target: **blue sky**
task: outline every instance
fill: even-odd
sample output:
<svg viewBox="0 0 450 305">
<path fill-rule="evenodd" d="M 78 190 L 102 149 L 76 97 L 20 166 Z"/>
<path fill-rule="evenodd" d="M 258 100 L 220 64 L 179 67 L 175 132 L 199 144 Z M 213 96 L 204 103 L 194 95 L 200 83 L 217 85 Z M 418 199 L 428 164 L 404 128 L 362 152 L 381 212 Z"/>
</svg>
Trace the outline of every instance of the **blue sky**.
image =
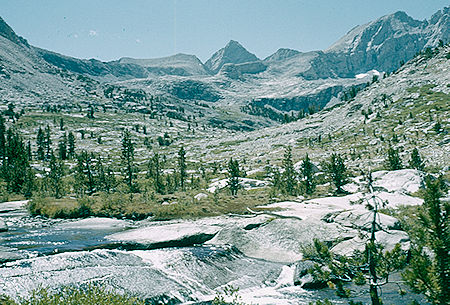
<svg viewBox="0 0 450 305">
<path fill-rule="evenodd" d="M 450 4 L 449 0 L 273 0 L 91 0 L 0 0 L 0 15 L 20 35 L 26 38 L 31 44 L 67 55 L 83 58 L 96 58 L 102 60 L 113 60 L 121 57 L 150 58 L 161 57 L 180 53 L 195 54 L 204 62 L 231 39 L 237 40 L 251 52 L 263 59 L 282 47 L 305 51 L 325 49 L 356 25 L 365 23 L 387 14 L 402 10 L 418 20 L 428 19 L 434 12 Z"/>
</svg>

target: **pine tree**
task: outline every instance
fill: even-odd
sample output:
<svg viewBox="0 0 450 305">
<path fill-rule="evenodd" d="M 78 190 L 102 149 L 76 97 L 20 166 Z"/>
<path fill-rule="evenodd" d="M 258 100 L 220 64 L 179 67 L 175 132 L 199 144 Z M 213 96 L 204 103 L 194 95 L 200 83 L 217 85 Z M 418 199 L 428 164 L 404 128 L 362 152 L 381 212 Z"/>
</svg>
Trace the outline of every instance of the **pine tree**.
<svg viewBox="0 0 450 305">
<path fill-rule="evenodd" d="M 95 170 L 96 174 L 96 183 L 98 190 L 103 191 L 108 193 L 112 191 L 115 187 L 116 185 L 116 181 L 114 173 L 111 168 L 102 166 L 104 165 L 100 157 L 98 157 Z"/>
<path fill-rule="evenodd" d="M 186 171 L 187 167 L 186 162 L 186 156 L 185 158 L 186 153 L 183 146 L 182 146 L 179 151 L 178 154 L 178 166 L 180 181 L 181 187 L 184 192 L 185 188 L 185 184 L 187 176 L 187 172 Z"/>
<path fill-rule="evenodd" d="M 63 180 L 64 174 L 64 165 L 62 161 L 57 159 L 52 152 L 51 154 L 49 164 L 50 170 L 47 175 L 48 184 L 52 195 L 56 198 L 61 198 L 65 193 L 65 189 Z"/>
<path fill-rule="evenodd" d="M 38 160 L 44 160 L 45 158 L 45 136 L 43 131 L 41 127 L 39 127 L 39 130 L 38 130 L 36 143 L 37 147 L 37 152 L 36 150 Z"/>
<path fill-rule="evenodd" d="M 96 183 L 94 175 L 95 168 L 94 165 L 94 155 L 83 150 L 78 156 L 75 178 L 76 178 L 76 187 L 78 194 L 82 195 L 86 194 L 91 195 L 96 191 Z"/>
<path fill-rule="evenodd" d="M 58 144 L 58 148 L 59 158 L 61 160 L 66 160 L 67 158 L 67 134 L 65 133 L 60 140 Z"/>
<path fill-rule="evenodd" d="M 48 124 L 45 130 L 45 139 L 44 143 L 45 151 L 45 160 L 50 160 L 52 151 L 51 146 L 52 143 L 51 138 L 51 132 L 50 127 Z"/>
<path fill-rule="evenodd" d="M 399 155 L 399 151 L 391 147 L 390 146 L 387 152 L 387 161 L 386 159 L 387 166 L 389 170 L 397 170 L 402 169 L 402 162 Z"/>
<path fill-rule="evenodd" d="M 326 169 L 330 177 L 332 183 L 335 185 L 337 194 L 338 193 L 342 193 L 343 192 L 342 187 L 346 184 L 347 180 L 347 170 L 344 161 L 340 155 L 336 153 L 333 153 L 330 158 L 330 162 L 326 164 Z"/>
<path fill-rule="evenodd" d="M 75 151 L 75 146 L 76 142 L 74 134 L 71 132 L 69 132 L 68 137 L 68 156 L 71 160 L 72 159 L 76 156 Z"/>
<path fill-rule="evenodd" d="M 160 194 L 164 194 L 165 190 L 165 187 L 162 178 L 162 168 L 159 156 L 158 152 L 157 154 L 156 152 L 150 160 L 148 166 L 147 177 L 153 179 L 153 183 L 155 191 Z"/>
<path fill-rule="evenodd" d="M 310 159 L 307 153 L 301 165 L 302 186 L 302 187 L 305 193 L 309 195 L 310 194 L 312 194 L 315 190 L 315 185 L 313 169 L 313 165 L 310 160 Z"/>
<path fill-rule="evenodd" d="M 0 159 L 3 160 L 6 154 L 6 147 L 5 140 L 6 142 L 5 135 L 6 133 L 5 120 L 3 116 L 4 115 L 0 115 Z"/>
<path fill-rule="evenodd" d="M 122 141 L 122 154 L 121 156 L 123 169 L 125 177 L 125 181 L 129 188 L 129 192 L 133 193 L 137 190 L 137 186 L 135 184 L 136 172 L 136 168 L 134 164 L 134 145 L 131 139 L 131 136 L 129 130 L 125 130 L 123 134 Z"/>
<path fill-rule="evenodd" d="M 412 289 L 418 293 L 423 293 L 428 300 L 433 304 L 450 304 L 450 234 L 450 203 L 447 201 L 441 201 L 442 194 L 440 188 L 440 182 L 427 179 L 425 193 L 423 208 L 419 215 L 422 230 L 425 234 L 425 241 L 420 240 L 425 244 L 420 244 L 413 247 L 411 263 L 403 274 L 404 278 Z M 430 256 L 423 248 L 424 246 L 432 250 L 434 255 Z"/>
<path fill-rule="evenodd" d="M 29 179 L 33 180 L 33 176 L 29 174 L 31 170 L 25 146 L 21 137 L 17 132 L 10 128 L 7 132 L 5 149 L 6 147 L 5 159 L 2 165 L 2 175 L 7 185 L 8 192 L 23 193 L 24 187 L 28 183 L 30 183 Z"/>
<path fill-rule="evenodd" d="M 90 119 L 94 119 L 94 108 L 91 104 L 90 106 L 89 104 L 87 117 Z"/>
<path fill-rule="evenodd" d="M 234 160 L 231 157 L 228 163 L 228 175 L 229 177 L 228 182 L 228 186 L 230 190 L 232 196 L 236 196 L 239 188 L 240 187 L 239 182 L 239 178 L 241 174 L 241 173 L 238 160 Z"/>
<path fill-rule="evenodd" d="M 417 149 L 418 148 L 414 148 L 411 154 L 411 159 L 409 163 L 410 167 L 411 167 L 418 170 L 423 171 L 424 167 L 424 162 L 423 162 Z"/>
<path fill-rule="evenodd" d="M 31 161 L 32 161 L 32 154 L 31 143 L 29 140 L 27 143 L 27 152 L 28 160 Z"/>
<path fill-rule="evenodd" d="M 290 146 L 287 146 L 285 150 L 284 157 L 282 162 L 282 166 L 284 170 L 282 174 L 282 177 L 283 189 L 286 194 L 292 195 L 296 195 L 297 193 L 298 188 L 297 181 L 297 174 L 294 168 L 292 157 L 292 150 Z"/>
</svg>

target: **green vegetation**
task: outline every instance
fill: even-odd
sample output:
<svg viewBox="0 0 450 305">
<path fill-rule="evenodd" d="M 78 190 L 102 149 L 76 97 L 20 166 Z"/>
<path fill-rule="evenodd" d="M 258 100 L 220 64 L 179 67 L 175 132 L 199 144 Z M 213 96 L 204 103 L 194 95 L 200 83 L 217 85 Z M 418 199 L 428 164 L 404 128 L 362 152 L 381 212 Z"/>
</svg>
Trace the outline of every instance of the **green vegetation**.
<svg viewBox="0 0 450 305">
<path fill-rule="evenodd" d="M 241 178 L 241 169 L 240 171 L 238 160 L 234 160 L 231 157 L 228 163 L 228 177 L 229 175 L 228 182 L 228 186 L 230 190 L 232 196 L 236 196 L 239 188 L 240 188 L 239 179 L 240 176 Z"/>
<path fill-rule="evenodd" d="M 6 296 L 0 296 L 0 304 L 7 305 L 50 305 L 54 304 L 81 305 L 141 305 L 145 305 L 144 301 L 134 297 L 119 294 L 98 286 L 93 285 L 89 285 L 85 288 L 77 288 L 69 286 L 57 291 L 52 291 L 49 289 L 43 288 L 32 291 L 29 297 L 25 299 L 20 299 L 16 301 Z"/>
<path fill-rule="evenodd" d="M 329 176 L 334 185 L 335 185 L 337 194 L 338 193 L 342 193 L 343 191 L 341 187 L 347 183 L 347 169 L 346 167 L 343 159 L 339 154 L 333 153 L 330 158 L 329 162 L 327 163 L 326 164 L 326 169 Z"/>
<path fill-rule="evenodd" d="M 391 147 L 390 146 L 387 152 L 386 165 L 389 170 L 398 170 L 403 168 L 402 162 L 400 156 L 399 157 L 399 152 L 398 150 Z"/>
<path fill-rule="evenodd" d="M 450 300 L 450 292 L 448 288 L 450 287 L 450 260 L 449 256 L 450 248 L 450 222 L 449 218 L 450 210 L 450 206 L 449 202 L 441 201 L 442 194 L 440 180 L 432 181 L 429 178 L 426 183 L 425 200 L 423 207 L 419 210 L 419 217 L 420 221 L 418 231 L 421 238 L 415 239 L 415 244 L 413 248 L 411 262 L 403 275 L 410 287 L 416 292 L 423 293 L 432 304 L 447 304 Z M 424 248 L 430 249 L 433 253 L 431 256 Z"/>
</svg>

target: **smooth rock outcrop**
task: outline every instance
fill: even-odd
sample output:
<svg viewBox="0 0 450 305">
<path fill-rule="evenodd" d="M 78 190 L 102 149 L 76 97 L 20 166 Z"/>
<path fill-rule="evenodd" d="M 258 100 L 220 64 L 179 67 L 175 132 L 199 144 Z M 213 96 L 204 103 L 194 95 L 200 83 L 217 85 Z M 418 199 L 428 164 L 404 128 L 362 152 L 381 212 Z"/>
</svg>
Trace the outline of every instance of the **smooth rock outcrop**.
<svg viewBox="0 0 450 305">
<path fill-rule="evenodd" d="M 393 192 L 412 193 L 417 192 L 422 185 L 423 187 L 423 179 L 421 174 L 419 171 L 412 169 L 401 169 L 403 170 L 387 171 L 382 171 L 374 172 L 373 174 L 374 184 L 373 182 L 374 187 L 381 187 L 389 192 Z"/>
<path fill-rule="evenodd" d="M 403 250 L 408 250 L 410 246 L 410 242 L 409 237 L 407 233 L 403 231 L 392 230 L 390 231 L 379 231 L 375 233 L 376 241 L 384 247 L 384 250 L 389 251 L 393 249 L 398 242 Z M 352 239 L 346 240 L 338 244 L 331 249 L 331 251 L 337 254 L 348 256 L 351 256 L 355 250 L 364 251 L 364 250 L 369 238 L 368 234 L 363 237 L 359 235 Z"/>
<path fill-rule="evenodd" d="M 211 239 L 220 231 L 220 227 L 204 225 L 191 222 L 184 222 L 180 223 L 173 223 L 165 225 L 159 223 L 151 226 L 134 229 L 110 235 L 106 237 L 107 239 L 121 243 L 138 245 L 137 248 L 150 249 L 156 248 L 189 246 L 197 244 L 201 244 Z"/>
</svg>

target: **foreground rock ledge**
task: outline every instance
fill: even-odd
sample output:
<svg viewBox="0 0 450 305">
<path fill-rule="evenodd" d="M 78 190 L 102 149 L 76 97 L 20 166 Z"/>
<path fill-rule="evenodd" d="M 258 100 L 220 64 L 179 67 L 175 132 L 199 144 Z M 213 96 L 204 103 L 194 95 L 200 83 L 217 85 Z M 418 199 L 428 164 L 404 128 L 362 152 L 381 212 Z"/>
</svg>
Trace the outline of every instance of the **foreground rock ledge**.
<svg viewBox="0 0 450 305">
<path fill-rule="evenodd" d="M 202 244 L 215 236 L 221 228 L 216 226 L 211 226 L 185 222 L 187 223 L 175 223 L 164 225 L 161 224 L 135 229 L 113 234 L 106 237 L 109 240 L 116 242 L 131 244 L 137 244 L 141 246 L 141 248 L 152 249 L 168 247 L 178 247 L 189 246 L 197 244 Z"/>
</svg>

